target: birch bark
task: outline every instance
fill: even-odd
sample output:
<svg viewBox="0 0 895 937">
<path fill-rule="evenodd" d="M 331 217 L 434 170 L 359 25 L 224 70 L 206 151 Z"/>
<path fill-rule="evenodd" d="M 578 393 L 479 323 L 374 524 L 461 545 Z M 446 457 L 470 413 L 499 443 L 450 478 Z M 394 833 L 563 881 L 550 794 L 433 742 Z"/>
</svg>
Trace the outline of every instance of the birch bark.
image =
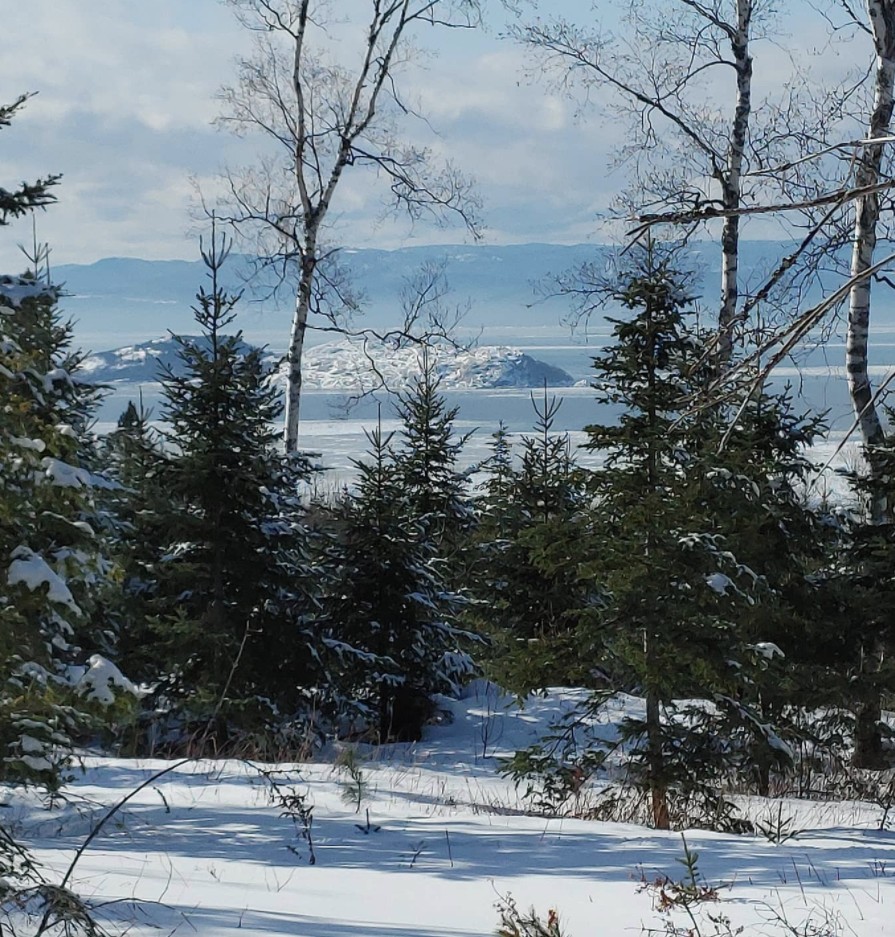
<svg viewBox="0 0 895 937">
<path fill-rule="evenodd" d="M 239 83 L 220 92 L 226 108 L 218 122 L 240 134 L 259 133 L 280 153 L 280 159 L 262 159 L 257 167 L 225 174 L 231 207 L 221 206 L 215 214 L 251 243 L 262 264 L 276 269 L 281 280 L 294 275 L 294 309 L 288 349 L 284 440 L 287 453 L 298 447 L 304 347 L 311 316 L 321 311 L 319 280 L 328 253 L 321 250 L 331 206 L 346 169 L 365 166 L 386 183 L 389 200 L 415 220 L 427 214 L 440 219 L 453 215 L 478 237 L 477 202 L 469 183 L 449 163 L 437 164 L 427 149 L 394 138 L 398 119 L 414 114 L 400 99 L 397 77 L 408 60 L 410 37 L 416 26 L 471 28 L 476 20 L 476 0 L 367 0 L 368 18 L 355 35 L 353 67 L 341 65 L 342 47 L 335 53 L 321 17 L 329 5 L 323 0 L 229 0 L 242 24 L 256 34 L 256 56 L 241 61 Z M 328 323 L 336 330 L 343 328 L 331 314 Z"/>
<path fill-rule="evenodd" d="M 726 173 L 721 180 L 723 206 L 728 209 L 739 209 L 742 197 L 742 175 L 751 109 L 752 83 L 752 59 L 749 47 L 753 0 L 737 0 L 737 19 L 729 34 L 736 75 L 736 103 L 729 144 Z M 732 215 L 724 219 L 721 238 L 722 258 L 721 283 L 721 301 L 719 315 L 719 362 L 723 368 L 732 358 L 734 342 L 734 328 L 739 317 L 738 300 L 739 215 Z"/>
<path fill-rule="evenodd" d="M 868 350 L 872 277 L 863 277 L 852 286 L 849 297 L 846 345 L 846 363 L 848 386 L 856 419 L 865 447 L 872 447 L 883 441 L 885 433 L 873 396 L 868 367 Z M 867 11 L 875 48 L 876 64 L 873 107 L 868 130 L 868 139 L 872 140 L 888 136 L 893 111 L 895 80 L 895 2 L 891 0 L 867 0 Z M 852 277 L 858 276 L 872 267 L 877 238 L 877 227 L 880 217 L 879 194 L 873 193 L 856 199 L 851 268 Z M 876 185 L 880 180 L 886 144 L 882 142 L 861 148 L 858 157 L 855 186 Z"/>
</svg>

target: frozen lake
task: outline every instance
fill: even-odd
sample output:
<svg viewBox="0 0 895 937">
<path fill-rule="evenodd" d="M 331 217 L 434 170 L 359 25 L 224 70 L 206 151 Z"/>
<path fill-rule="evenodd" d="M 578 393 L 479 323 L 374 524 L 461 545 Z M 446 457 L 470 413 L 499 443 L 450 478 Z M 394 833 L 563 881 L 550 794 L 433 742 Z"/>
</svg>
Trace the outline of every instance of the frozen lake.
<svg viewBox="0 0 895 937">
<path fill-rule="evenodd" d="M 363 453 L 366 443 L 364 432 L 376 425 L 381 404 L 384 430 L 398 428 L 388 395 L 352 401 L 347 395 L 322 391 L 306 391 L 302 405 L 302 447 L 320 454 L 322 464 L 331 470 L 334 484 L 351 471 L 351 460 Z M 853 421 L 844 372 L 845 345 L 841 338 L 833 338 L 815 349 L 801 349 L 796 360 L 776 370 L 775 385 L 791 384 L 799 409 L 826 413 L 831 429 L 830 442 L 819 448 L 820 453 L 834 450 Z M 473 464 L 487 456 L 489 439 L 501 420 L 514 435 L 531 431 L 536 418 L 532 400 L 541 401 L 543 391 L 505 388 L 482 390 L 446 390 L 448 406 L 458 407 L 457 432 L 471 435 L 465 449 L 464 463 Z M 568 372 L 577 380 L 590 381 L 592 359 L 609 337 L 609 326 L 602 323 L 602 328 L 590 330 L 587 343 L 578 341 L 559 325 L 535 329 L 489 328 L 478 338 L 479 345 L 504 344 L 520 348 L 523 352 Z M 589 385 L 547 390 L 561 402 L 553 429 L 571 434 L 573 446 L 585 441 L 584 426 L 614 417 L 611 409 L 599 406 Z M 142 393 L 144 403 L 158 417 L 160 410 L 160 390 L 158 384 L 116 384 L 103 403 L 99 418 L 101 431 L 109 431 L 128 403 Z M 874 379 L 879 384 L 895 365 L 895 323 L 876 326 L 872 346 Z M 582 462 L 592 461 L 589 454 L 581 452 Z"/>
</svg>

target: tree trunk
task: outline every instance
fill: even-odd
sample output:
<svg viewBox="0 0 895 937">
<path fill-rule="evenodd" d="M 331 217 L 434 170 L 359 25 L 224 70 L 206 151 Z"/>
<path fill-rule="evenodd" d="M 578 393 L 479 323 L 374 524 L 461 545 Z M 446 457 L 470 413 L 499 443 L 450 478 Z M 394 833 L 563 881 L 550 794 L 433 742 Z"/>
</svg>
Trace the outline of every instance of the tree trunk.
<svg viewBox="0 0 895 937">
<path fill-rule="evenodd" d="M 868 769 L 881 769 L 886 767 L 886 761 L 884 756 L 880 726 L 880 722 L 882 714 L 879 701 L 861 703 L 856 708 L 855 715 L 854 748 L 852 763 L 854 767 Z"/>
<path fill-rule="evenodd" d="M 315 250 L 307 249 L 302 259 L 300 280 L 296 296 L 296 303 L 287 358 L 287 386 L 285 416 L 285 449 L 288 455 L 297 451 L 302 383 L 303 351 L 311 300 L 313 279 L 316 263 Z"/>
<path fill-rule="evenodd" d="M 751 107 L 752 61 L 749 49 L 749 34 L 753 4 L 753 0 L 737 0 L 737 24 L 730 37 L 737 78 L 736 108 L 729 142 L 726 171 L 722 183 L 722 194 L 724 209 L 739 209 L 742 193 L 742 172 Z M 737 319 L 738 291 L 739 216 L 732 216 L 724 219 L 721 238 L 722 256 L 721 287 L 721 304 L 719 314 L 719 363 L 723 369 L 731 359 L 733 348 L 733 329 Z"/>
<path fill-rule="evenodd" d="M 868 346 L 871 298 L 871 277 L 866 277 L 852 285 L 849 297 L 846 346 L 846 365 L 849 393 L 869 464 L 871 486 L 878 471 L 872 448 L 885 440 L 885 433 L 873 396 L 868 367 Z M 868 140 L 888 136 L 893 112 L 895 80 L 895 0 L 867 0 L 867 9 L 876 52 L 876 68 L 873 107 L 868 130 Z M 858 276 L 872 266 L 880 211 L 879 196 L 873 193 L 856 201 L 851 276 Z M 858 767 L 878 767 L 881 761 L 880 706 L 878 702 L 858 704 L 856 712 L 855 748 L 852 762 Z M 886 144 L 881 142 L 861 149 L 855 180 L 856 187 L 873 185 L 880 181 L 882 163 Z M 871 519 L 878 523 L 884 520 L 889 511 L 885 495 L 878 493 L 871 495 Z"/>
<path fill-rule="evenodd" d="M 846 365 L 849 390 L 855 414 L 865 446 L 874 446 L 884 439 L 883 427 L 874 401 L 868 370 L 868 342 L 871 294 L 871 278 L 866 277 L 852 286 L 849 297 L 846 350 Z M 876 52 L 876 70 L 873 109 L 868 130 L 868 140 L 888 136 L 893 110 L 893 87 L 895 83 L 895 0 L 866 0 Z M 877 228 L 880 212 L 878 195 L 872 194 L 856 200 L 851 267 L 851 277 L 859 276 L 872 266 L 877 237 Z M 886 143 L 861 148 L 855 179 L 855 187 L 871 186 L 879 182 Z"/>
<path fill-rule="evenodd" d="M 654 690 L 648 689 L 646 695 L 647 773 L 653 823 L 655 829 L 664 830 L 670 829 L 670 818 L 667 786 L 664 780 L 664 767 L 659 698 Z"/>
</svg>

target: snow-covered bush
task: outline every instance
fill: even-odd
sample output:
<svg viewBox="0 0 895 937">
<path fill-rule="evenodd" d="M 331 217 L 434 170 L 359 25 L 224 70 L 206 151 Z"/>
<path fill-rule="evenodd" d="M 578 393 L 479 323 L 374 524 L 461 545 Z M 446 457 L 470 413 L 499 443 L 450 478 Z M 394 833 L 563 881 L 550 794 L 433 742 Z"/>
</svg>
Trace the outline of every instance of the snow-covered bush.
<svg viewBox="0 0 895 937">
<path fill-rule="evenodd" d="M 0 558 L 0 751 L 0 777 L 57 785 L 76 737 L 87 729 L 97 715 L 117 699 L 134 699 L 128 686 L 117 680 L 114 694 L 98 679 L 93 683 L 94 700 L 87 699 L 78 684 L 89 668 L 77 668 L 87 654 L 110 654 L 117 638 L 103 615 L 103 596 L 115 573 L 103 549 L 103 531 L 107 522 L 96 495 L 110 484 L 97 469 L 89 426 L 99 391 L 78 381 L 79 355 L 70 350 L 71 328 L 59 318 L 56 290 L 30 279 L 5 277 L 0 284 Z"/>
</svg>

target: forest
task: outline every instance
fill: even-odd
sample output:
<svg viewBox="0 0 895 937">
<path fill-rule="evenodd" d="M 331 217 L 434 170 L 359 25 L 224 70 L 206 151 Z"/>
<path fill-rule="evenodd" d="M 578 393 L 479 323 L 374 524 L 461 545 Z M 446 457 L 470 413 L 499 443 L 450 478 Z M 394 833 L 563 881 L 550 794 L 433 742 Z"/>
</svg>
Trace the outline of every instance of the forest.
<svg viewBox="0 0 895 937">
<path fill-rule="evenodd" d="M 517 794 L 523 815 L 634 824 L 657 831 L 709 830 L 781 843 L 796 835 L 782 815 L 759 821 L 743 805 L 784 798 L 880 805 L 884 830 L 895 798 L 892 733 L 895 536 L 895 453 L 883 383 L 874 390 L 869 365 L 871 296 L 891 286 L 883 243 L 891 234 L 891 126 L 895 75 L 895 2 L 833 3 L 826 14 L 861 33 L 869 50 L 861 84 L 771 104 L 754 100 L 752 43 L 770 6 L 755 0 L 630 4 L 627 39 L 615 44 L 561 18 L 514 18 L 508 39 L 527 46 L 553 80 L 611 89 L 619 113 L 642 135 L 630 143 L 631 186 L 617 197 L 629 233 L 610 272 L 586 264 L 540 285 L 582 320 L 611 309 L 611 338 L 592 364 L 592 396 L 622 416 L 585 426 L 588 468 L 554 423 L 559 400 L 534 392 L 532 430 L 518 438 L 498 427 L 485 460 L 471 467 L 426 348 L 452 343 L 451 322 L 430 312 L 425 278 L 416 284 L 401 325 L 376 340 L 419 348 L 419 375 L 396 399 L 400 429 L 373 428 L 351 484 L 334 491 L 299 441 L 304 335 L 316 322 L 352 335 L 355 302 L 324 232 L 344 175 L 367 168 L 411 219 L 452 214 L 476 236 L 479 206 L 466 177 L 392 136 L 402 103 L 395 72 L 415 27 L 477 29 L 477 5 L 435 0 L 372 2 L 359 72 L 329 63 L 311 45 L 320 26 L 311 0 L 235 0 L 231 5 L 258 42 L 222 96 L 223 122 L 272 135 L 286 159 L 226 171 L 228 196 L 209 208 L 199 246 L 207 277 L 196 285 L 194 336 L 177 336 L 179 367 L 162 366 L 160 413 L 131 402 L 110 434 L 96 433 L 96 412 L 106 390 L 78 373 L 84 358 L 37 244 L 26 272 L 0 277 L 0 753 L 2 807 L 24 790 L 63 804 L 85 758 L 168 764 L 154 778 L 188 762 L 261 765 L 338 763 L 350 803 L 370 803 L 358 754 L 424 743 L 472 688 L 487 686 L 524 712 L 560 687 L 577 689 L 541 734 L 510 750 L 493 738 L 494 770 Z M 842 472 L 847 494 L 817 496 L 815 447 L 828 427 L 772 375 L 801 342 L 820 341 L 833 313 L 846 328 L 847 378 L 863 458 Z M 48 884 L 17 827 L 0 815 L 0 934 L 103 933 L 93 909 L 68 884 Z M 243 296 L 225 291 L 220 276 L 235 243 L 252 245 L 260 274 L 277 270 L 294 301 L 285 395 L 273 380 L 269 357 L 246 345 L 238 325 Z M 659 908 L 688 916 L 662 925 L 669 936 L 737 934 L 721 917 L 696 923 L 694 906 L 715 898 L 684 838 L 684 880 L 641 883 Z M 741 221 L 773 212 L 790 224 L 792 245 L 758 287 L 744 288 L 737 262 Z M 13 227 L 65 196 L 58 176 L 46 175 L 0 194 L 0 225 Z M 718 302 L 709 315 L 695 292 L 689 245 L 700 233 L 721 256 Z M 527 912 L 505 897 L 499 905 L 502 937 L 561 937 L 559 917 Z M 316 863 L 308 794 L 286 794 L 265 774 L 300 838 L 293 851 Z M 718 64 L 731 79 L 732 110 L 716 113 L 703 83 Z M 0 109 L 4 133 L 29 99 L 25 94 Z M 607 736 L 592 731 L 619 704 L 624 709 Z M 803 298 L 820 283 L 824 298 L 808 306 Z M 368 806 L 361 835 L 378 833 Z M 481 728 L 481 759 L 489 757 L 489 729 Z"/>
</svg>

